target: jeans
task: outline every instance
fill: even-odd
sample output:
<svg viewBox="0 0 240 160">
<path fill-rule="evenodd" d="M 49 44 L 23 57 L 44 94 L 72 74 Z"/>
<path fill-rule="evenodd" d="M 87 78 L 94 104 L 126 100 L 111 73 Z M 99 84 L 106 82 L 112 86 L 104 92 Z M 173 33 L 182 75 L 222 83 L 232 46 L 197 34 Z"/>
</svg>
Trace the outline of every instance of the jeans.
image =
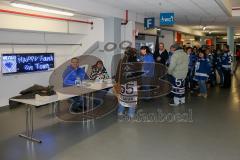
<svg viewBox="0 0 240 160">
<path fill-rule="evenodd" d="M 203 94 L 207 94 L 207 92 L 206 81 L 204 80 L 199 80 L 198 82 L 200 90 L 200 93 Z"/>
<path fill-rule="evenodd" d="M 132 106 L 134 107 L 127 107 L 129 108 L 128 112 L 128 116 L 130 117 L 134 117 L 136 108 L 136 106 Z M 126 107 L 125 107 L 120 104 L 119 105 L 118 110 L 118 114 L 123 114 Z"/>
<path fill-rule="evenodd" d="M 220 85 L 223 85 L 224 83 L 224 77 L 222 69 L 218 68 L 217 67 L 217 71 L 220 77 Z"/>
</svg>

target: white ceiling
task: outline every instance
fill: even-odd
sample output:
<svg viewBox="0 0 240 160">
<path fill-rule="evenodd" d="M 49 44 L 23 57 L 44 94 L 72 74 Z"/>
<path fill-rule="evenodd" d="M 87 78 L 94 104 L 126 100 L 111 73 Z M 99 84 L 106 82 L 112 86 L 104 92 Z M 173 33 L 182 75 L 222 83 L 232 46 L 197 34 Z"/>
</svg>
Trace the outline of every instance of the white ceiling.
<svg viewBox="0 0 240 160">
<path fill-rule="evenodd" d="M 194 24 L 211 24 L 215 22 L 217 22 L 221 23 L 226 21 L 227 17 L 226 15 L 214 0 L 116 0 L 91 0 L 100 3 L 106 4 L 124 10 L 128 9 L 129 10 L 145 16 L 148 17 L 153 16 L 157 18 L 158 17 L 159 17 L 160 12 L 174 12 L 176 16 L 176 20 L 177 24 L 193 25 Z"/>
<path fill-rule="evenodd" d="M 146 17 L 154 17 L 158 18 L 160 12 L 174 12 L 176 17 L 176 24 L 190 26 L 196 30 L 203 30 L 198 26 L 208 26 L 206 31 L 210 31 L 213 33 L 226 33 L 226 27 L 230 25 L 235 27 L 235 32 L 240 33 L 240 17 L 229 17 L 216 2 L 215 0 L 117 0 L 119 1 L 111 0 L 91 0 L 97 3 L 101 3 L 124 10 L 128 9 L 129 10 L 137 13 Z M 240 7 L 240 0 L 232 0 L 232 7 Z"/>
<path fill-rule="evenodd" d="M 37 1 L 31 0 L 22 0 L 25 1 L 29 1 L 33 3 L 40 3 L 40 2 L 53 5 L 65 7 L 84 13 L 90 14 L 93 13 L 97 15 L 104 12 L 112 12 L 105 15 L 115 15 L 121 13 L 114 10 L 128 10 L 135 13 L 143 17 L 154 17 L 159 18 L 160 12 L 174 12 L 176 17 L 176 24 L 180 25 L 184 25 L 191 26 L 197 30 L 202 30 L 198 25 L 208 26 L 207 28 L 212 31 L 219 32 L 226 32 L 226 26 L 234 26 L 239 33 L 240 31 L 240 16 L 229 17 L 217 3 L 218 0 L 41 0 Z M 240 7 L 240 0 L 232 0 L 233 7 Z M 111 10 L 108 9 L 111 8 Z"/>
</svg>

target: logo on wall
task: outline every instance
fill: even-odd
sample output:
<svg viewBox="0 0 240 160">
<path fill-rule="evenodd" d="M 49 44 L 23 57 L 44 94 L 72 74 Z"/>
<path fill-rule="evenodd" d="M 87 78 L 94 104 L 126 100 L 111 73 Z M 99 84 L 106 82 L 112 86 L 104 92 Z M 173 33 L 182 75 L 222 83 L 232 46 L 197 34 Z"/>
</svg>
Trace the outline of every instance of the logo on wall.
<svg viewBox="0 0 240 160">
<path fill-rule="evenodd" d="M 16 58 L 17 60 L 16 56 L 4 56 L 2 60 L 2 67 L 3 65 L 2 69 L 2 73 L 13 73 L 17 72 L 17 67 L 16 67 L 17 65 Z"/>
<path fill-rule="evenodd" d="M 175 24 L 175 14 L 173 13 L 160 13 L 160 25 L 163 26 L 170 26 Z"/>
</svg>

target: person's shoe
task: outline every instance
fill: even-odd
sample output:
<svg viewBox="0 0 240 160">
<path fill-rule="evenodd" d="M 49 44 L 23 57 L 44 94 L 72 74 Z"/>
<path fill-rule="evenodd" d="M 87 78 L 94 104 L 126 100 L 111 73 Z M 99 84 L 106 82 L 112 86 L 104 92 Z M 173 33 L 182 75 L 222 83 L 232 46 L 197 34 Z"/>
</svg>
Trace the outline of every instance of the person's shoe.
<svg viewBox="0 0 240 160">
<path fill-rule="evenodd" d="M 203 97 L 206 98 L 209 96 L 206 94 L 204 94 Z"/>
<path fill-rule="evenodd" d="M 184 101 L 180 101 L 181 106 L 182 105 L 185 104 L 185 99 Z"/>
<path fill-rule="evenodd" d="M 129 122 L 133 122 L 134 120 L 134 115 L 130 115 L 128 116 L 129 120 L 128 118 Z"/>
<path fill-rule="evenodd" d="M 123 116 L 123 113 L 122 112 L 118 112 L 118 116 Z"/>
<path fill-rule="evenodd" d="M 180 105 L 173 102 L 172 102 L 170 103 L 169 104 L 169 105 L 175 107 Z"/>
<path fill-rule="evenodd" d="M 196 96 L 200 97 L 204 96 L 200 93 Z"/>
</svg>

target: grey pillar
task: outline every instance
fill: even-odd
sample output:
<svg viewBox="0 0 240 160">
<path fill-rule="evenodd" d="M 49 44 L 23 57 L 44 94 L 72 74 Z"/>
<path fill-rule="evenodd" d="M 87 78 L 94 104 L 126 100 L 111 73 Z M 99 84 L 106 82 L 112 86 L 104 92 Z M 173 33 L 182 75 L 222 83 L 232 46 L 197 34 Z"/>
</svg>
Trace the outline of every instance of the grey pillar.
<svg viewBox="0 0 240 160">
<path fill-rule="evenodd" d="M 234 28 L 232 27 L 228 27 L 227 30 L 227 44 L 229 45 L 230 49 L 231 52 L 234 53 Z"/>
<path fill-rule="evenodd" d="M 119 45 L 121 41 L 121 24 L 122 20 L 118 18 L 110 17 L 104 19 L 104 40 L 106 45 L 108 42 L 112 42 L 116 44 L 117 47 L 114 50 L 110 51 L 105 51 L 107 54 L 107 56 L 105 56 L 105 63 L 107 63 L 106 66 L 110 68 L 107 69 L 110 75 L 115 75 L 115 74 L 117 67 L 118 59 L 119 59 L 117 55 L 120 54 L 121 50 L 119 49 Z"/>
</svg>

